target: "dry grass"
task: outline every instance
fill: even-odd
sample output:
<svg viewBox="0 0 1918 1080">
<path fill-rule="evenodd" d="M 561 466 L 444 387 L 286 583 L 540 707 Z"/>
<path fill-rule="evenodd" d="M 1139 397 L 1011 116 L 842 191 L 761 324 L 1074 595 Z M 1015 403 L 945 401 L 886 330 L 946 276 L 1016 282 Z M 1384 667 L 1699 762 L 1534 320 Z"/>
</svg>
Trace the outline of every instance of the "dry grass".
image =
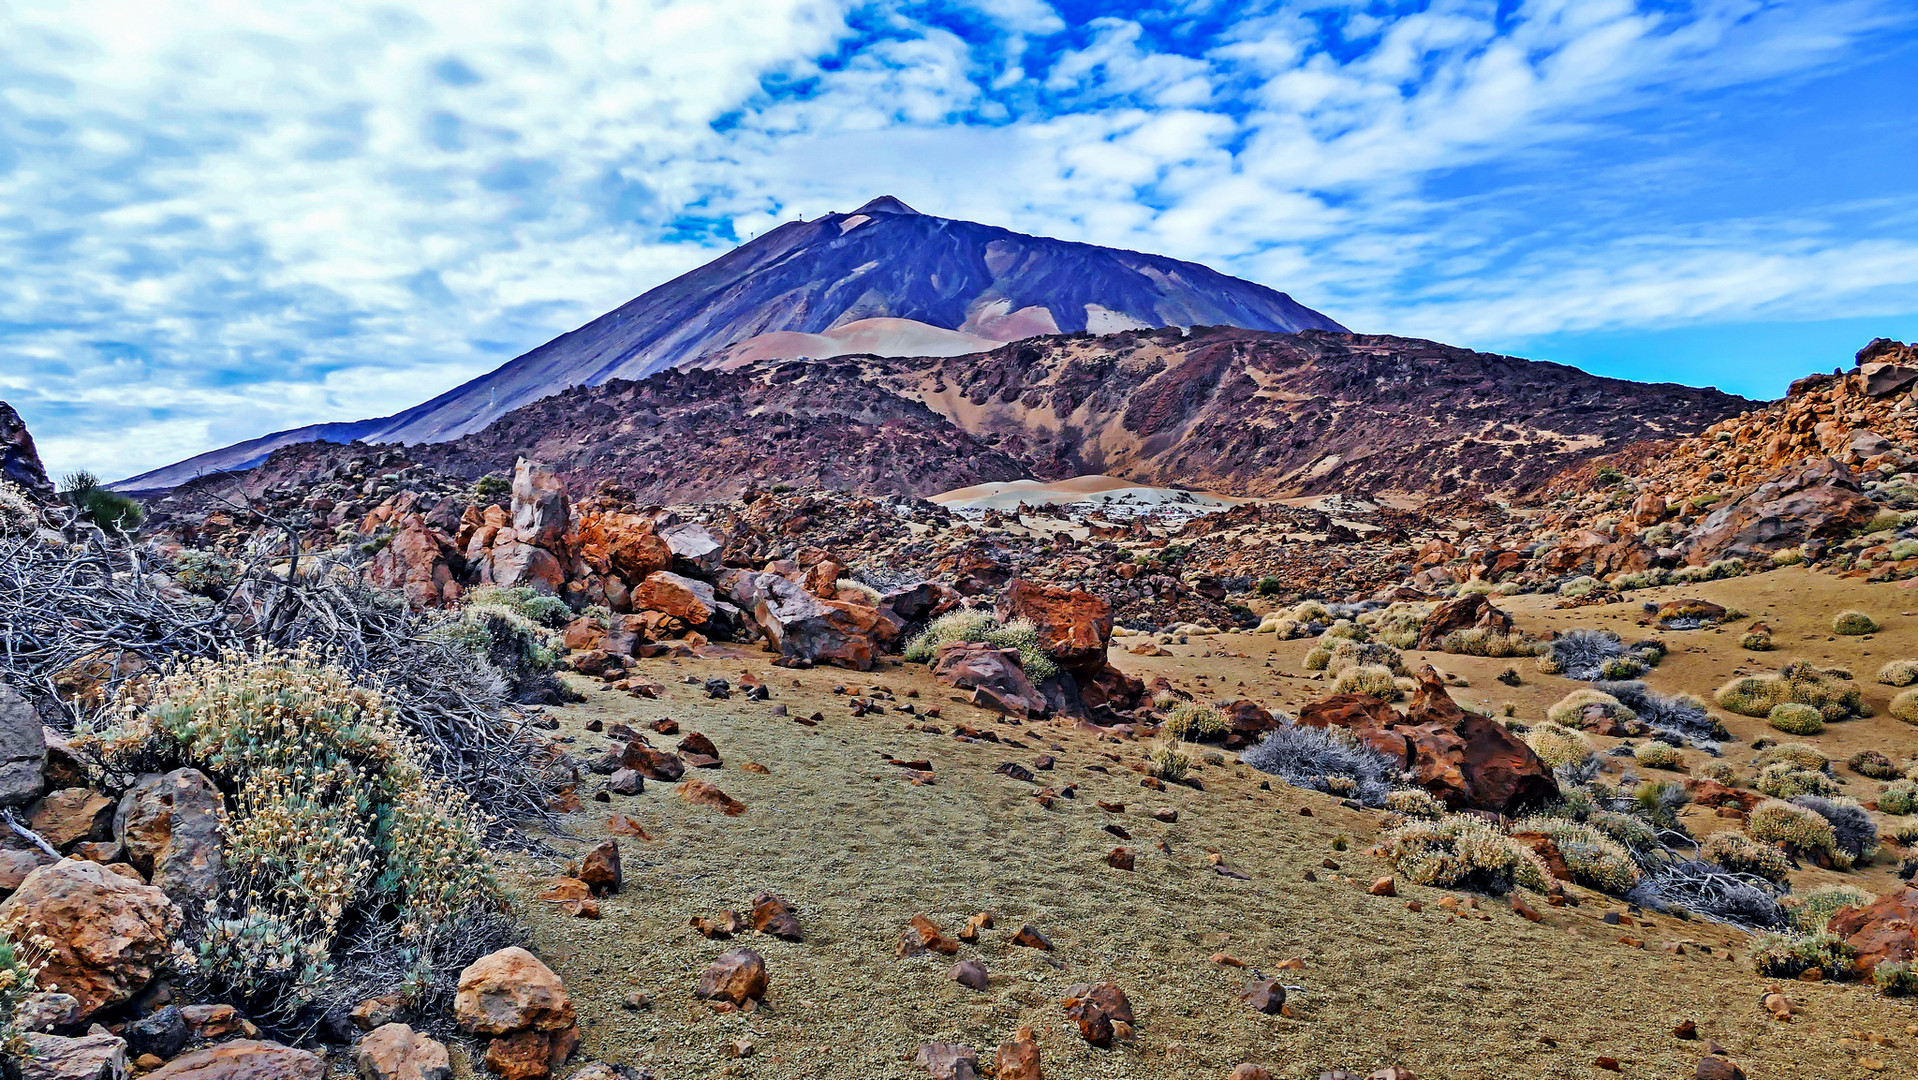
<svg viewBox="0 0 1918 1080">
<path fill-rule="evenodd" d="M 1239 1060 L 1261 1061 L 1285 1078 L 1403 1063 L 1426 1078 L 1591 1077 L 1594 1057 L 1618 1058 L 1627 1077 L 1689 1076 L 1700 1046 L 1671 1039 L 1671 1025 L 1686 1018 L 1739 1055 L 1748 1074 L 1790 1080 L 1858 1073 L 1836 1040 L 1851 1029 L 1901 1037 L 1909 1012 L 1859 986 L 1792 985 L 1802 1022 L 1779 1025 L 1761 1007 L 1742 932 L 1657 916 L 1629 932 L 1648 947 L 1628 947 L 1600 916 L 1620 905 L 1574 886 L 1580 906 L 1550 909 L 1533 925 L 1496 900 L 1454 917 L 1437 903 L 1451 893 L 1400 882 L 1398 898 L 1368 896 L 1364 887 L 1390 867 L 1365 852 L 1385 815 L 1350 811 L 1240 766 L 1194 764 L 1204 790 L 1147 791 L 1124 763 L 1141 757 L 1143 743 L 1101 741 L 1065 726 L 1005 724 L 957 703 L 918 668 L 888 667 L 869 676 L 771 670 L 755 654 L 657 665 L 669 696 L 653 703 L 603 691 L 557 714 L 583 750 L 604 744 L 582 727 L 588 719 L 648 721 L 665 714 L 715 739 L 728 765 L 707 778 L 749 806 L 737 819 L 685 804 L 659 786 L 567 818 L 583 844 L 605 837 L 608 813 L 632 814 L 655 840 L 622 839 L 629 884 L 595 923 L 540 910 L 533 917 L 536 946 L 572 986 L 584 1021 L 582 1055 L 649 1066 L 662 1076 L 918 1078 L 911 1058 L 922 1040 L 958 1041 L 988 1051 L 1021 1022 L 1035 1026 L 1049 1077 L 1223 1077 Z M 807 927 L 803 944 L 749 936 L 772 971 L 771 1010 L 717 1017 L 690 998 L 701 968 L 731 944 L 700 938 L 688 919 L 740 904 L 762 889 L 790 898 Z M 1218 698 L 1239 684 L 1278 709 L 1324 694 L 1325 684 L 1292 677 L 1311 642 L 1225 634 L 1156 658 L 1116 657 L 1126 669 Z M 976 911 L 993 911 L 998 927 L 959 957 L 979 957 L 993 973 L 990 991 L 977 995 L 946 979 L 947 958 L 896 959 L 893 947 L 911 915 L 924 912 L 951 933 Z M 1088 1048 L 1057 1004 L 1069 984 L 1110 978 L 1126 990 L 1140 1019 L 1138 1043 L 1106 1052 Z M 904 728 L 911 717 L 889 712 L 854 719 L 832 685 L 853 682 L 919 690 L 921 704 L 1025 745 L 975 744 Z M 745 667 L 763 674 L 792 715 L 826 714 L 816 729 L 772 716 L 765 704 L 706 700 L 676 683 L 684 674 L 738 676 Z M 1491 682 L 1501 660 L 1440 656 L 1439 663 L 1512 701 L 1532 721 L 1573 686 L 1544 676 L 1512 689 Z M 1304 989 L 1292 1018 L 1258 1015 L 1235 1000 L 1248 973 L 1209 962 L 1220 951 Z M 1705 632 L 1675 636 L 1675 656 L 1652 677 L 1660 691 L 1708 689 L 1730 675 L 1723 661 L 1685 653 L 1683 645 L 1707 634 L 1736 651 L 1736 638 Z M 1059 758 L 1043 785 L 1079 784 L 1079 798 L 1040 808 L 1030 786 L 991 771 L 1006 760 L 1031 764 L 1042 752 Z M 1131 830 L 1136 871 L 1108 868 L 1112 822 Z M 930 759 L 938 782 L 913 787 L 887 757 Z M 1009 945 L 1023 921 L 1048 933 L 1057 948 L 1048 954 Z M 1906 1047 L 1872 1048 L 1894 1074 L 1913 1072 L 1918 1059 Z M 520 862 L 514 884 L 528 897 L 553 869 Z M 625 1012 L 618 1002 L 635 988 L 653 995 L 651 1011 Z M 1876 874 L 1807 874 L 1888 891 Z M 1888 717 L 1833 726 L 1842 738 L 1876 724 L 1908 730 Z M 735 1038 L 753 1038 L 758 1055 L 735 1062 L 727 1049 Z M 1686 589 L 1710 596 L 1763 578 L 1741 578 Z M 1693 811 L 1686 820 L 1701 833 L 1730 823 Z M 1207 861 L 1212 852 L 1249 882 L 1219 875 Z M 1180 809 L 1175 825 L 1148 816 L 1159 805 Z M 1522 610 L 1530 632 L 1549 624 L 1535 607 Z M 1670 941 L 1694 942 L 1682 956 L 1658 951 Z M 1729 719 L 1739 738 L 1764 722 Z M 1123 816 L 1100 811 L 1095 800 L 1126 804 Z M 1306 966 L 1280 973 L 1276 963 L 1296 955 Z M 768 776 L 738 770 L 748 760 L 768 766 Z"/>
</svg>

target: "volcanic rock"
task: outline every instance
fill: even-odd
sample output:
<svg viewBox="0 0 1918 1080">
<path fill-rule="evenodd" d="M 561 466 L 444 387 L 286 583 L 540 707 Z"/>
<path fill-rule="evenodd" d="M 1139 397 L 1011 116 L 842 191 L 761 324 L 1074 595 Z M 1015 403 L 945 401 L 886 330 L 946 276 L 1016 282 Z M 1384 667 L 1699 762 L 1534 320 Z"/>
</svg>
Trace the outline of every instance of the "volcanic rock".
<svg viewBox="0 0 1918 1080">
<path fill-rule="evenodd" d="M 172 938 L 181 925 L 181 915 L 162 890 L 130 880 L 92 861 L 67 860 L 36 868 L 0 907 L 0 925 L 19 939 L 29 924 L 49 941 L 41 980 L 78 999 L 83 1019 L 102 1008 L 130 999 L 171 962 Z"/>
</svg>

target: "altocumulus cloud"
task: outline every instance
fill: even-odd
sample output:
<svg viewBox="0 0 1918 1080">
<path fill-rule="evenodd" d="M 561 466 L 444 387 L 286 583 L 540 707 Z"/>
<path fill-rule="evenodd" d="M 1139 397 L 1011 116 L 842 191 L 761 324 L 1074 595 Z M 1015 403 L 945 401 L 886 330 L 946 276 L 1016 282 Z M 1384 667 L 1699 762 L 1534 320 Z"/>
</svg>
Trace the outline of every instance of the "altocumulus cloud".
<svg viewBox="0 0 1918 1080">
<path fill-rule="evenodd" d="M 122 475 L 279 427 L 392 413 L 474 375 L 779 222 L 894 193 L 931 212 L 1200 260 L 1284 289 L 1352 326 L 1484 344 L 1568 331 L 1910 311 L 1918 270 L 1918 198 L 1894 176 L 1837 184 L 1810 154 L 1827 128 L 1894 140 L 1867 98 L 1833 91 L 1833 73 L 1911 44 L 1909 7 L 1891 0 L 1767 3 L 1758 0 L 1084 4 L 1020 0 L 867 4 L 833 0 L 469 0 L 459 3 L 18 2 L 0 10 L 0 393 L 27 413 L 53 466 Z M 1760 142 L 1774 155 L 1736 179 Z"/>
</svg>

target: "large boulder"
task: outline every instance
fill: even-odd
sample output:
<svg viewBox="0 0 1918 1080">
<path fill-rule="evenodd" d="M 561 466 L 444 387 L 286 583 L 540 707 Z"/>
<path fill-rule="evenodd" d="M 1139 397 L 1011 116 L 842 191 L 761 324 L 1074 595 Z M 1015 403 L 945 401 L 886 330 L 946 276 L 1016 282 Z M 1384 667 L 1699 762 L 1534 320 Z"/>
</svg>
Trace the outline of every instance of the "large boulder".
<svg viewBox="0 0 1918 1080">
<path fill-rule="evenodd" d="M 662 570 L 649 574 L 631 594 L 631 606 L 639 610 L 663 612 L 680 619 L 690 626 L 700 626 L 710 621 L 715 611 L 716 599 L 713 587 L 705 582 Z"/>
<path fill-rule="evenodd" d="M 786 659 L 830 663 L 862 671 L 870 669 L 879 652 L 878 639 L 885 624 L 876 609 L 862 605 L 817 598 L 799 585 L 775 574 L 762 573 L 734 581 L 736 591 L 757 598 L 750 611 L 771 648 Z"/>
<path fill-rule="evenodd" d="M 43 771 L 46 748 L 43 725 L 31 704 L 10 686 L 0 682 L 0 806 L 24 805 L 40 796 L 44 788 Z"/>
<path fill-rule="evenodd" d="M 54 487 L 44 468 L 31 435 L 17 412 L 5 402 L 0 402 L 0 479 L 20 487 L 42 502 L 51 502 L 55 496 Z"/>
<path fill-rule="evenodd" d="M 669 547 L 673 559 L 695 573 L 710 575 L 721 569 L 724 542 L 703 525 L 691 522 L 683 522 L 660 529 L 659 534 Z"/>
<path fill-rule="evenodd" d="M 485 580 L 501 587 L 529 587 L 544 595 L 557 595 L 565 585 L 564 567 L 556 556 L 546 548 L 516 541 L 495 545 L 487 562 Z"/>
<path fill-rule="evenodd" d="M 1843 938 L 1858 952 L 1854 965 L 1861 976 L 1869 978 L 1878 964 L 1888 962 L 1911 962 L 1918 957 L 1918 887 L 1906 882 L 1893 892 L 1865 906 L 1842 908 L 1828 920 L 1826 931 Z"/>
<path fill-rule="evenodd" d="M 64 1037 L 48 1034 L 28 1033 L 24 1037 L 27 1054 L 20 1063 L 22 1080 L 125 1080 L 127 1073 L 127 1042 L 105 1030 L 79 1037 Z"/>
<path fill-rule="evenodd" d="M 1467 594 L 1442 604 L 1427 617 L 1421 626 L 1415 647 L 1420 650 L 1438 650 L 1446 636 L 1456 631 L 1470 629 L 1482 629 L 1501 634 L 1509 634 L 1513 627 L 1512 619 L 1507 613 L 1495 607 L 1484 594 Z"/>
<path fill-rule="evenodd" d="M 461 1029 L 474 1034 L 497 1036 L 532 1030 L 553 1032 L 573 1027 L 576 1012 L 559 978 L 540 960 L 522 947 L 509 947 L 480 958 L 461 972 L 454 1003 L 455 1018 Z"/>
<path fill-rule="evenodd" d="M 47 942 L 42 980 L 79 1001 L 83 1017 L 136 995 L 170 964 L 173 938 L 182 925 L 181 914 L 161 889 L 139 883 L 94 862 L 69 859 L 35 869 L 0 907 L 0 927 L 21 938 L 30 924 Z"/>
<path fill-rule="evenodd" d="M 1424 664 L 1417 674 L 1419 689 L 1404 716 L 1378 698 L 1358 694 L 1338 695 L 1306 706 L 1299 714 L 1300 725 L 1345 728 L 1362 744 L 1392 759 L 1400 768 L 1413 772 L 1416 783 L 1454 809 L 1474 809 L 1510 814 L 1557 797 L 1557 786 L 1550 770 L 1524 742 L 1494 720 L 1462 709 L 1451 699 L 1435 670 Z"/>
<path fill-rule="evenodd" d="M 211 781 L 195 769 L 184 768 L 169 773 L 145 775 L 121 797 L 114 819 L 114 833 L 124 844 L 127 861 L 178 904 L 193 910 L 218 894 L 222 872 L 221 823 L 222 795 Z"/>
<path fill-rule="evenodd" d="M 521 542 L 555 551 L 561 546 L 570 528 L 570 504 L 563 484 L 556 474 L 542 465 L 523 458 L 517 461 L 511 488 L 511 504 L 514 532 Z"/>
<path fill-rule="evenodd" d="M 935 680 L 945 685 L 972 691 L 974 704 L 1009 715 L 1023 718 L 1043 715 L 1049 710 L 1046 698 L 1031 682 L 1020 666 L 1017 651 L 977 642 L 953 642 L 940 647 L 933 660 L 932 673 Z"/>
<path fill-rule="evenodd" d="M 1014 579 L 1008 586 L 998 605 L 997 614 L 1002 622 L 1025 618 L 1037 628 L 1045 651 L 1062 667 L 1075 673 L 1091 673 L 1104 666 L 1114 623 L 1110 602 L 1096 595 Z"/>
<path fill-rule="evenodd" d="M 325 1059 L 316 1054 L 274 1042 L 241 1039 L 225 1042 L 181 1056 L 144 1076 L 143 1080 L 324 1080 L 327 1071 Z"/>
<path fill-rule="evenodd" d="M 577 535 L 578 543 L 598 572 L 615 574 L 626 583 L 643 581 L 649 574 L 670 568 L 673 553 L 666 541 L 656 533 L 652 519 L 641 515 L 621 513 L 590 514 L 580 520 Z"/>
<path fill-rule="evenodd" d="M 1785 466 L 1767 475 L 1754 487 L 1716 509 L 1699 523 L 1687 542 L 1684 559 L 1692 565 L 1702 565 L 1723 557 L 1749 558 L 1763 556 L 1815 540 L 1831 540 L 1847 537 L 1878 514 L 1878 506 L 1863 495 L 1851 470 L 1831 457 L 1812 457 Z"/>
<path fill-rule="evenodd" d="M 433 607 L 456 603 L 460 595 L 453 560 L 463 560 L 450 538 L 434 533 L 421 514 L 414 513 L 403 516 L 391 540 L 367 564 L 365 575 L 370 584 L 402 592 L 411 606 L 418 608 Z"/>
</svg>

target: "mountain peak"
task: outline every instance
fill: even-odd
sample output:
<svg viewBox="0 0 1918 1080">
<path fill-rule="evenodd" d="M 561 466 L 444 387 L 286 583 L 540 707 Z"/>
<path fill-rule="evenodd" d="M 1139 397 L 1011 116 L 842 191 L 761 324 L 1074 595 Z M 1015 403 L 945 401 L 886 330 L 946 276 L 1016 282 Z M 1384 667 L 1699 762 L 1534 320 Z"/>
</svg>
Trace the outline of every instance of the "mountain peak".
<svg viewBox="0 0 1918 1080">
<path fill-rule="evenodd" d="M 883 195 L 869 201 L 855 210 L 853 214 L 888 213 L 910 215 L 917 215 L 919 212 L 892 195 Z"/>
</svg>

